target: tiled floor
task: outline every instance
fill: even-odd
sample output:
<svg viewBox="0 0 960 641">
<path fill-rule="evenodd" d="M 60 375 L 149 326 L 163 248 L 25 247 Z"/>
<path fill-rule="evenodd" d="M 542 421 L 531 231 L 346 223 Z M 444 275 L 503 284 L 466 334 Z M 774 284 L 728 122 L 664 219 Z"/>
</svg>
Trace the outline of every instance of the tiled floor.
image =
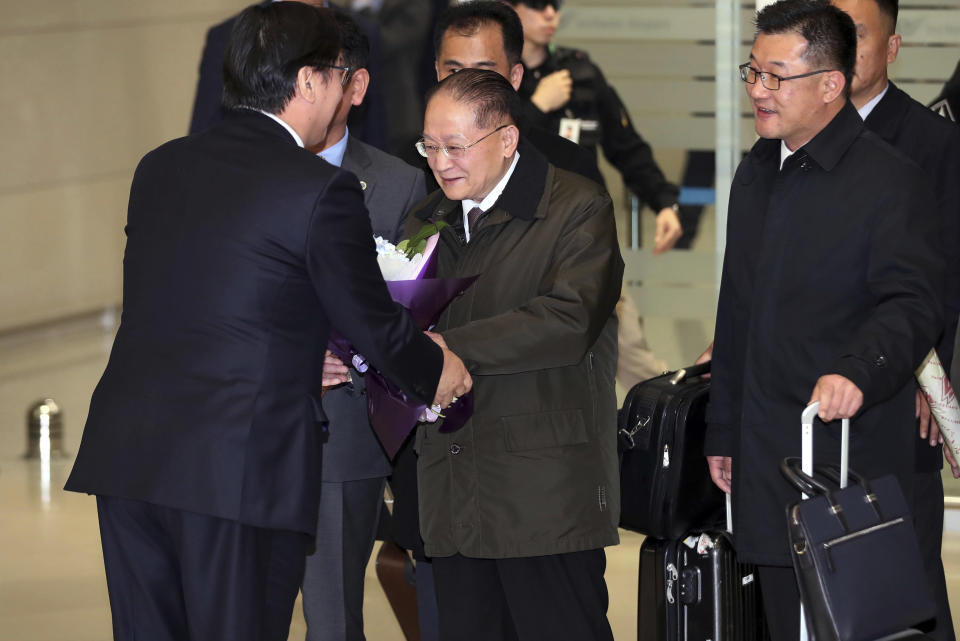
<svg viewBox="0 0 960 641">
<path fill-rule="evenodd" d="M 110 621 L 93 498 L 64 492 L 60 489 L 72 463 L 69 455 L 47 465 L 21 458 L 26 446 L 25 410 L 31 402 L 46 395 L 55 398 L 64 410 L 67 453 L 76 451 L 89 397 L 106 361 L 111 335 L 90 320 L 54 326 L 24 335 L 0 337 L 0 639 L 7 641 L 105 641 L 110 638 Z M 642 536 L 624 532 L 622 544 L 608 550 L 607 580 L 611 599 L 609 615 L 617 640 L 636 639 L 637 558 Z M 365 610 L 367 637 L 371 641 L 401 641 L 403 637 L 376 579 L 372 563 L 368 568 Z M 960 604 L 960 533 L 949 533 L 945 540 L 944 555 L 953 601 Z M 291 628 L 290 639 L 303 640 L 304 626 L 298 604 Z M 955 624 L 960 621 L 955 611 Z"/>
</svg>

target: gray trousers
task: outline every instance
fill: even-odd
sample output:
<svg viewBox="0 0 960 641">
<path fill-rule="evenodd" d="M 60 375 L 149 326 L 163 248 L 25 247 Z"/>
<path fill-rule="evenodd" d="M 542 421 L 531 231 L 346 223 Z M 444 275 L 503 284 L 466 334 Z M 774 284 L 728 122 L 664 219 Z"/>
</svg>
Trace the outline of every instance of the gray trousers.
<svg viewBox="0 0 960 641">
<path fill-rule="evenodd" d="M 301 590 L 304 614 L 307 625 L 306 641 L 364 641 L 363 626 L 363 600 L 365 571 L 373 546 L 383 499 L 385 477 L 354 481 L 322 483 L 317 533 L 314 552 L 306 557 L 306 568 Z"/>
</svg>

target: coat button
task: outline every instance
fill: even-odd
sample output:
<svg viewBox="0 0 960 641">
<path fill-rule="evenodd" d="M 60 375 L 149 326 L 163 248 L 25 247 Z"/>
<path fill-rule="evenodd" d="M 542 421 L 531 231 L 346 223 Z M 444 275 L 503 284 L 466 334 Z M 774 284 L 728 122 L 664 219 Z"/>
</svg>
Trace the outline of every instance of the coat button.
<svg viewBox="0 0 960 641">
<path fill-rule="evenodd" d="M 873 363 L 878 367 L 885 367 L 887 360 L 883 354 L 878 354 Z"/>
<path fill-rule="evenodd" d="M 455 443 L 450 446 L 449 451 L 451 455 L 458 455 L 462 450 L 461 446 Z"/>
</svg>

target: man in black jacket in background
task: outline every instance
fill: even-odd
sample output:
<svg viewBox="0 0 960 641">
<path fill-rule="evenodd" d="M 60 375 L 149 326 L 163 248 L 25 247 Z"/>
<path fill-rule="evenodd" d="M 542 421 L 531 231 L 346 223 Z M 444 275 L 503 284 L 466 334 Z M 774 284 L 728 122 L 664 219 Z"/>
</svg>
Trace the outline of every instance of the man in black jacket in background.
<svg viewBox="0 0 960 641">
<path fill-rule="evenodd" d="M 888 79 L 887 66 L 897 59 L 902 37 L 896 33 L 898 0 L 833 0 L 833 4 L 851 15 L 857 29 L 857 58 L 850 99 L 868 128 L 919 165 L 933 182 L 936 213 L 939 219 L 947 272 L 944 306 L 945 327 L 937 346 L 937 351 L 946 372 L 950 370 L 960 305 L 960 128 L 910 97 Z M 953 629 L 941 556 L 944 510 L 942 481 L 940 471 L 942 458 L 936 422 L 931 419 L 929 405 L 919 388 L 916 394 L 917 412 L 921 419 L 919 441 L 916 445 L 916 472 L 912 513 L 932 592 L 937 600 L 938 615 L 936 629 L 927 633 L 940 640 L 952 641 L 956 638 Z"/>
<path fill-rule="evenodd" d="M 731 187 L 727 242 L 718 304 L 705 451 L 714 481 L 732 496 L 735 543 L 740 560 L 756 564 L 768 622 L 774 641 L 788 641 L 799 637 L 799 594 L 790 556 L 784 509 L 801 497 L 780 475 L 780 461 L 800 453 L 799 414 L 809 402 L 820 401 L 816 458 L 825 464 L 839 460 L 838 419 L 851 417 L 850 467 L 871 478 L 893 473 L 909 498 L 915 484 L 915 382 L 912 374 L 942 333 L 943 264 L 940 223 L 931 183 L 920 168 L 866 128 L 847 96 L 856 61 L 857 31 L 850 17 L 824 0 L 781 0 L 757 13 L 757 34 L 748 61 L 739 68 L 753 109 L 758 141 L 740 164 Z"/>
</svg>

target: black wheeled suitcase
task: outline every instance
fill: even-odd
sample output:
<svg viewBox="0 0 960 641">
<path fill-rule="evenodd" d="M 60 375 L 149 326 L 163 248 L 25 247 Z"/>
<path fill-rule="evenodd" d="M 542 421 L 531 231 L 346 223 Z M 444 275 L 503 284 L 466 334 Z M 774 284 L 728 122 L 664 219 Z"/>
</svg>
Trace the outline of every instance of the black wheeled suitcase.
<svg viewBox="0 0 960 641">
<path fill-rule="evenodd" d="M 618 415 L 619 446 L 622 452 L 620 476 L 621 488 L 621 527 L 663 539 L 676 539 L 693 530 L 701 530 L 723 523 L 724 494 L 712 483 L 703 450 L 706 427 L 705 414 L 710 382 L 699 375 L 710 371 L 708 363 L 676 371 L 639 383 L 630 390 Z"/>
<path fill-rule="evenodd" d="M 738 563 L 726 532 L 711 531 L 681 539 L 666 540 L 647 537 L 642 545 L 640 553 L 638 619 L 638 641 L 764 641 L 768 636 L 764 624 L 758 585 L 754 566 Z"/>
</svg>

